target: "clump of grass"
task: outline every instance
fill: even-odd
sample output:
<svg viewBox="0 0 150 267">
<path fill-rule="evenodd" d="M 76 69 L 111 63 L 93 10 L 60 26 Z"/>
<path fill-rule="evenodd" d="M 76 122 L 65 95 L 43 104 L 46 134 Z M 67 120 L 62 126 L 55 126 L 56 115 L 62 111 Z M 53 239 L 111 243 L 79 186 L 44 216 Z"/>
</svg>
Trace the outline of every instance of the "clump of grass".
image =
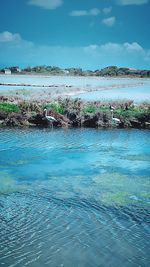
<svg viewBox="0 0 150 267">
<path fill-rule="evenodd" d="M 22 112 L 40 112 L 42 111 L 42 107 L 41 104 L 40 104 L 36 102 L 32 102 L 22 101 L 20 102 L 19 103 L 19 107 Z"/>
<path fill-rule="evenodd" d="M 64 114 L 64 110 L 65 112 L 64 107 L 61 103 L 55 102 L 51 102 L 53 103 L 46 103 L 48 104 L 44 105 L 44 108 L 51 109 L 58 113 L 63 114 Z"/>
<path fill-rule="evenodd" d="M 0 102 L 0 111 L 9 112 L 7 113 L 12 112 L 18 112 L 21 110 L 19 108 L 16 104 L 12 103 L 4 102 Z"/>
<path fill-rule="evenodd" d="M 96 106 L 92 105 L 86 105 L 88 106 L 84 106 L 82 109 L 82 112 L 85 113 L 92 113 L 96 112 L 97 108 Z"/>
<path fill-rule="evenodd" d="M 98 111 L 106 111 L 110 110 L 110 108 L 107 104 L 107 107 L 106 105 L 102 105 L 98 107 Z"/>
<path fill-rule="evenodd" d="M 109 110 L 109 106 L 101 105 L 102 106 L 94 105 L 86 105 L 88 106 L 83 106 L 82 111 L 84 113 L 94 113 L 100 111 L 108 111 Z"/>
<path fill-rule="evenodd" d="M 115 109 L 114 113 L 120 116 L 126 117 L 135 116 L 139 114 L 148 113 L 150 112 L 149 110 L 146 110 L 146 109 L 139 106 L 135 107 L 130 107 L 127 109 L 119 108 Z"/>
</svg>

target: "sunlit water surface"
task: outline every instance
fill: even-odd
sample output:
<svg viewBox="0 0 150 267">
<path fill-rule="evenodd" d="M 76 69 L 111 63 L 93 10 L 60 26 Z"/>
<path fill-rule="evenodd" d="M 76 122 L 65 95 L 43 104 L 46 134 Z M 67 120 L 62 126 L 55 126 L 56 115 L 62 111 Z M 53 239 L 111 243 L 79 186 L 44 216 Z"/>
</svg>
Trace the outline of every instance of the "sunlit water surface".
<svg viewBox="0 0 150 267">
<path fill-rule="evenodd" d="M 53 267 L 57 266 L 72 267 L 105 267 L 149 266 L 149 233 L 150 197 L 149 193 L 150 169 L 150 136 L 149 131 L 131 130 L 104 130 L 72 129 L 68 130 L 34 129 L 30 130 L 0 129 L 0 257 L 1 266 L 13 267 L 14 266 L 21 267 L 25 266 L 36 267 L 48 266 Z"/>
</svg>

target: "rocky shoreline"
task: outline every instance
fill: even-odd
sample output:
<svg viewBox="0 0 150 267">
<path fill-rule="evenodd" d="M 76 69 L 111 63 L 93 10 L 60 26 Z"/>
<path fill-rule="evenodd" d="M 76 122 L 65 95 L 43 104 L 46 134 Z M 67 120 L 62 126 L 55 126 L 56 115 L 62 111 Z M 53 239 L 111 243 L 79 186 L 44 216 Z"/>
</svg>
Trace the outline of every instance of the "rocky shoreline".
<svg viewBox="0 0 150 267">
<path fill-rule="evenodd" d="M 82 101 L 78 99 L 73 100 L 68 98 L 64 99 L 58 98 L 57 100 L 47 101 L 49 102 L 41 101 L 25 101 L 8 97 L 0 96 L 0 127 L 58 127 L 56 128 L 65 127 L 78 127 L 101 128 L 129 128 L 150 129 L 150 104 L 144 104 L 135 105 L 133 101 L 104 102 L 98 101 Z M 47 111 L 47 116 L 45 116 L 44 111 L 45 107 Z M 50 116 L 56 120 L 49 120 L 49 116 Z"/>
</svg>

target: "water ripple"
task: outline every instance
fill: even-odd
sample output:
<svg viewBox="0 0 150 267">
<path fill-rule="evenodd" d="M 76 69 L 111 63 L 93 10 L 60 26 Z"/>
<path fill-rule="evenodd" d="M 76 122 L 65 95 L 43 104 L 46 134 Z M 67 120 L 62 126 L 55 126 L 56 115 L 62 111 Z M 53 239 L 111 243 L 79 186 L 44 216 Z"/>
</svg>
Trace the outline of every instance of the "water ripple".
<svg viewBox="0 0 150 267">
<path fill-rule="evenodd" d="M 26 266 L 33 267 L 49 266 L 80 267 L 118 266 L 131 267 L 138 266 L 147 267 L 150 261 L 149 242 L 150 226 L 149 194 L 148 190 L 149 182 L 150 151 L 147 145 L 150 141 L 149 131 L 107 130 L 103 131 L 83 129 L 62 130 L 40 129 L 25 130 L 21 129 L 0 129 L 0 260 L 0 264 L 7 267 L 22 267 Z"/>
<path fill-rule="evenodd" d="M 5 266 L 42 266 L 46 265 L 57 266 L 68 266 L 73 262 L 75 266 L 99 266 L 99 262 L 107 262 L 108 257 L 111 257 L 111 266 L 120 266 L 122 259 L 124 259 L 123 266 L 136 266 L 137 263 L 142 266 L 146 266 L 149 260 L 148 251 L 148 239 L 146 238 L 150 232 L 150 228 L 146 227 L 150 221 L 148 209 L 133 207 L 123 207 L 107 206 L 82 199 L 75 198 L 71 199 L 61 199 L 51 196 L 50 192 L 43 191 L 15 193 L 1 196 L 1 213 L 0 220 L 1 230 L 0 253 L 1 263 Z M 146 265 L 141 265 L 143 261 Z"/>
</svg>

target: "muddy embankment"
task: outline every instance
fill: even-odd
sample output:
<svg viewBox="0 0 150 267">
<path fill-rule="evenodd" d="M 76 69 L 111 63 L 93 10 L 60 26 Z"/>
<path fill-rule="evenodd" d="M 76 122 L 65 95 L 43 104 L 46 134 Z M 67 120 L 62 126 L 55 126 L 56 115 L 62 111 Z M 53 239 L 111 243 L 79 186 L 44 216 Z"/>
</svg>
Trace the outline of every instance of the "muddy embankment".
<svg viewBox="0 0 150 267">
<path fill-rule="evenodd" d="M 104 128 L 110 128 L 114 127 L 125 128 L 133 128 L 150 129 L 150 104 L 146 103 L 135 105 L 133 101 L 113 101 L 109 102 L 95 101 L 82 101 L 78 99 L 73 100 L 68 98 L 64 99 L 59 98 L 56 100 L 42 100 L 38 101 L 32 100 L 29 101 L 20 99 L 16 97 L 12 97 L 0 96 L 0 127 L 31 127 L 35 126 L 40 127 L 81 127 Z"/>
</svg>

